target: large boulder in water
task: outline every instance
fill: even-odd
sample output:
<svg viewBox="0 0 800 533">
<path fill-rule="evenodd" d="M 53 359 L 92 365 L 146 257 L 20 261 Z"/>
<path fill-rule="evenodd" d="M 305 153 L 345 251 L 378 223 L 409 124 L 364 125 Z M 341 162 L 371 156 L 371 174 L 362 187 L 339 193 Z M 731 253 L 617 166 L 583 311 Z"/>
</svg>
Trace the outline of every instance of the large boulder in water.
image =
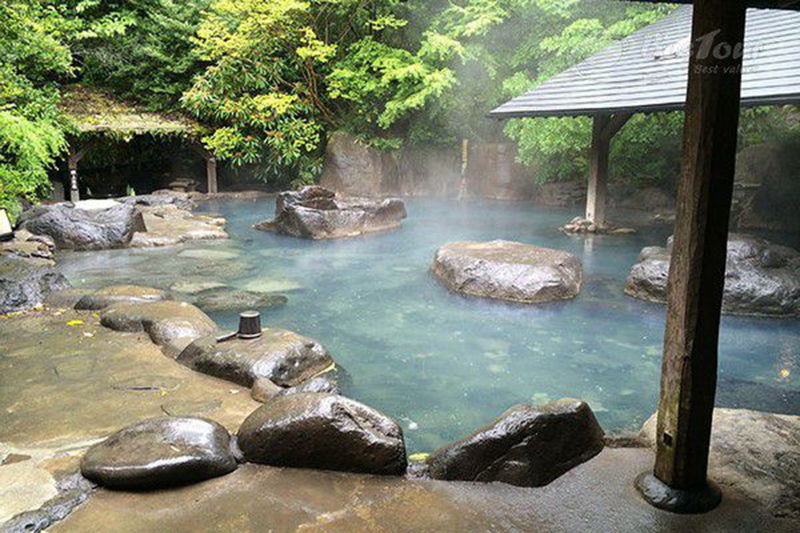
<svg viewBox="0 0 800 533">
<path fill-rule="evenodd" d="M 231 451 L 230 436 L 226 429 L 218 423 L 198 418 L 159 418 L 145 421 L 123 429 L 90 448 L 81 462 L 81 472 L 87 478 L 105 487 L 127 490 L 151 490 L 183 485 L 227 474 L 237 469 L 237 463 Z"/>
<path fill-rule="evenodd" d="M 582 264 L 578 258 L 566 252 L 515 242 L 497 240 L 490 242 L 460 242 L 447 244 L 437 250 L 432 267 L 433 274 L 451 290 L 468 295 L 526 303 L 534 303 L 573 298 L 579 293 L 582 282 Z"/>
<path fill-rule="evenodd" d="M 283 192 L 278 195 L 275 220 L 260 223 L 254 227 L 259 230 L 270 231 L 292 236 L 311 239 L 321 239 L 342 238 L 395 229 L 406 216 L 405 204 L 400 199 L 371 200 L 360 198 L 341 198 L 332 191 L 318 186 L 309 186 L 295 192 Z"/>
<path fill-rule="evenodd" d="M 729 486 L 760 503 L 776 516 L 795 519 L 800 518 L 800 417 L 737 409 L 716 408 L 714 412 L 709 461 L 709 477 L 720 485 Z M 653 415 L 642 428 L 641 436 L 650 446 L 655 447 L 656 437 L 657 415 Z"/>
<path fill-rule="evenodd" d="M 504 413 L 495 423 L 433 453 L 428 460 L 428 475 L 434 479 L 489 482 L 497 481 L 519 486 L 544 486 L 574 467 L 597 455 L 604 448 L 604 434 L 588 405 L 578 400 L 563 399 L 541 406 L 515 406 Z"/>
<path fill-rule="evenodd" d="M 70 285 L 66 278 L 44 260 L 23 258 L 12 256 L 0 256 L 0 314 L 27 310 L 42 305 L 49 292 L 67 289 Z"/>
<path fill-rule="evenodd" d="M 227 380 L 250 388 L 256 380 L 265 378 L 282 387 L 294 387 L 334 366 L 333 359 L 324 347 L 315 341 L 287 330 L 269 328 L 263 330 L 261 337 L 254 339 L 245 339 L 235 338 L 218 343 L 216 335 L 205 336 L 194 341 L 181 352 L 177 361 L 197 371 Z"/>
<path fill-rule="evenodd" d="M 790 248 L 773 244 L 761 238 L 739 234 L 730 234 L 728 243 L 723 312 L 730 314 L 760 316 L 797 316 L 800 312 L 800 253 Z M 625 284 L 625 293 L 635 298 L 661 303 L 666 303 L 667 288 L 672 242 L 670 238 L 667 247 L 646 247 L 641 253 L 636 264 L 632 268 Z"/>
<path fill-rule="evenodd" d="M 74 204 L 60 204 L 34 207 L 24 212 L 20 218 L 20 227 L 38 235 L 45 235 L 51 238 L 60 249 L 93 250 L 123 247 L 129 244 L 135 232 L 143 230 L 144 225 L 141 213 L 134 206 L 111 201 L 87 201 Z"/>
<path fill-rule="evenodd" d="M 160 346 L 165 353 L 171 357 L 177 357 L 186 346 L 196 339 L 208 335 L 217 330 L 217 326 L 208 316 L 195 306 L 182 302 L 171 300 L 160 300 L 148 303 L 122 303 L 109 306 L 101 312 L 101 324 L 113 330 L 127 332 L 145 332 L 156 345 Z"/>
<path fill-rule="evenodd" d="M 408 466 L 402 430 L 396 423 L 381 413 L 356 401 L 338 395 L 313 393 L 300 393 L 276 397 L 250 415 L 243 423 L 238 432 L 238 443 L 247 461 L 269 465 L 308 468 L 387 475 L 402 475 Z"/>
</svg>

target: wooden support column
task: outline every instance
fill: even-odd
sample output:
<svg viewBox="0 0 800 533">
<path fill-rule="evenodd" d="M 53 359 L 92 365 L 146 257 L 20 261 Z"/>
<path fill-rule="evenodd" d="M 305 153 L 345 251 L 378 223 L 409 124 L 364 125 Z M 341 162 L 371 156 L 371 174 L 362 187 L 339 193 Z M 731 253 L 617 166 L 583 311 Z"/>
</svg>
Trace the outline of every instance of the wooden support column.
<svg viewBox="0 0 800 533">
<path fill-rule="evenodd" d="M 610 139 L 604 135 L 605 130 L 610 121 L 610 114 L 596 114 L 593 121 L 592 144 L 590 154 L 590 170 L 587 194 L 586 219 L 598 226 L 604 226 L 606 219 L 607 186 L 610 148 Z"/>
<path fill-rule="evenodd" d="M 210 154 L 206 156 L 207 178 L 207 188 L 209 193 L 218 193 L 217 174 L 217 169 L 216 160 L 214 156 Z"/>
<path fill-rule="evenodd" d="M 206 163 L 207 185 L 207 193 L 218 193 L 217 172 L 217 164 L 214 155 L 197 142 L 190 145 L 196 152 Z"/>
<path fill-rule="evenodd" d="M 587 194 L 586 219 L 600 227 L 604 226 L 606 222 L 606 212 L 609 162 L 611 141 L 618 131 L 625 125 L 633 114 L 627 113 L 613 114 L 596 114 L 593 120 L 592 143 L 590 153 L 590 170 Z"/>
<path fill-rule="evenodd" d="M 725 0 L 695 0 L 683 147 L 683 170 L 678 192 L 676 220 L 668 287 L 668 302 L 656 440 L 657 454 L 654 473 L 649 482 L 636 481 L 644 496 L 657 506 L 679 512 L 701 512 L 715 507 L 720 495 L 706 479 L 716 384 L 719 328 L 725 274 L 728 228 L 733 188 L 740 104 L 741 72 L 746 10 L 742 3 Z M 653 485 L 659 483 L 668 496 L 654 497 Z"/>
<path fill-rule="evenodd" d="M 70 180 L 69 189 L 70 187 L 70 201 L 74 203 L 80 201 L 79 183 L 78 168 L 78 164 L 88 151 L 94 144 L 94 140 L 89 140 L 82 149 L 76 152 L 76 151 L 70 147 L 68 157 L 68 168 Z"/>
</svg>

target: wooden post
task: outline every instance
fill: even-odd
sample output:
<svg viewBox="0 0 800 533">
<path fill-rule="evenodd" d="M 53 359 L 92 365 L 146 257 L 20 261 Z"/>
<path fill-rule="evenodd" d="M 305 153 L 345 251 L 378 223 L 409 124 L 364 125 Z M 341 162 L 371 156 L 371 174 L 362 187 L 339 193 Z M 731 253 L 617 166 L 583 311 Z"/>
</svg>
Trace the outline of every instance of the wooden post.
<svg viewBox="0 0 800 533">
<path fill-rule="evenodd" d="M 77 170 L 78 160 L 74 151 L 70 150 L 68 158 L 68 167 L 70 182 L 69 180 L 70 198 L 70 202 L 76 203 L 80 200 L 79 183 Z"/>
<path fill-rule="evenodd" d="M 461 146 L 461 167 L 460 171 L 461 177 L 460 186 L 458 196 L 458 200 L 462 200 L 466 197 L 467 191 L 467 173 L 469 165 L 469 139 L 463 138 Z"/>
<path fill-rule="evenodd" d="M 206 154 L 207 178 L 207 188 L 209 193 L 218 193 L 216 158 L 210 154 Z"/>
<path fill-rule="evenodd" d="M 74 203 L 80 201 L 78 168 L 78 164 L 88 151 L 94 144 L 94 140 L 89 140 L 82 149 L 76 152 L 75 150 L 70 147 L 68 158 L 68 169 L 70 177 L 70 201 Z"/>
<path fill-rule="evenodd" d="M 586 219 L 599 227 L 605 225 L 606 217 L 607 183 L 608 175 L 610 144 L 610 138 L 605 137 L 604 132 L 610 121 L 610 114 L 596 114 L 593 121 L 592 141 L 590 155 L 590 170 L 587 194 Z"/>
<path fill-rule="evenodd" d="M 621 113 L 616 115 L 604 114 L 595 114 L 593 121 L 592 143 L 590 154 L 590 173 L 587 194 L 586 219 L 599 227 L 603 227 L 606 222 L 606 214 L 608 179 L 609 161 L 611 141 L 618 131 L 625 125 L 632 115 L 631 113 Z"/>
<path fill-rule="evenodd" d="M 719 327 L 725 275 L 728 228 L 733 188 L 740 104 L 741 72 L 746 10 L 743 3 L 724 0 L 695 1 L 683 146 L 683 170 L 678 192 L 675 232 L 669 276 L 666 326 L 656 440 L 657 452 L 654 474 L 649 485 L 664 483 L 660 490 L 672 491 L 672 501 L 682 500 L 684 504 L 670 505 L 666 496 L 660 501 L 639 484 L 640 491 L 655 505 L 679 512 L 701 512 L 718 505 L 719 495 L 706 479 L 716 383 Z"/>
</svg>

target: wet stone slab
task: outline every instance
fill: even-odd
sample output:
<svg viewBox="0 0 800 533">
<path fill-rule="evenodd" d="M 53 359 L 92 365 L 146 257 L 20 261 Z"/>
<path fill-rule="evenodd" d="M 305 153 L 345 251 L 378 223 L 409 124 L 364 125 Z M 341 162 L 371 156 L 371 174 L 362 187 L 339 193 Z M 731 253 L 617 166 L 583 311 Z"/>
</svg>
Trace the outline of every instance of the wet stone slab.
<svg viewBox="0 0 800 533">
<path fill-rule="evenodd" d="M 235 431 L 242 420 L 259 405 L 250 398 L 248 391 L 237 386 L 193 371 L 166 357 L 144 332 L 122 333 L 102 327 L 95 312 L 57 311 L 0 319 L 0 336 L 3 340 L 3 351 L 0 359 L 0 441 L 18 448 L 58 446 L 95 440 L 142 419 L 166 414 L 197 415 L 212 419 Z"/>
<path fill-rule="evenodd" d="M 647 449 L 607 449 L 594 459 L 574 469 L 544 488 L 526 488 L 497 484 L 429 481 L 250 465 L 243 465 L 232 474 L 177 490 L 142 493 L 129 493 L 101 490 L 51 531 L 62 532 L 105 530 L 125 533 L 160 531 L 185 532 L 207 531 L 270 532 L 437 532 L 477 531 L 526 532 L 655 531 L 689 533 L 710 533 L 736 531 L 768 531 L 778 533 L 793 531 L 797 523 L 772 519 L 750 501 L 728 491 L 720 508 L 707 515 L 683 516 L 659 511 L 643 503 L 632 488 L 633 477 L 652 466 L 653 456 Z"/>
</svg>

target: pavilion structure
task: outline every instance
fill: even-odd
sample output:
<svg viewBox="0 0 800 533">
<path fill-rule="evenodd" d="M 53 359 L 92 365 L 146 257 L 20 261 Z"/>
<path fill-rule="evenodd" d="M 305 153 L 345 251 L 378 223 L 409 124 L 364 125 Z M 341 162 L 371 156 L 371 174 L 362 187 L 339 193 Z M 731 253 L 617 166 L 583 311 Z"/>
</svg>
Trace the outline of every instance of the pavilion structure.
<svg viewBox="0 0 800 533">
<path fill-rule="evenodd" d="M 63 89 L 63 97 L 60 106 L 77 132 L 69 138 L 68 167 L 70 178 L 70 201 L 75 202 L 80 201 L 78 164 L 92 147 L 104 138 L 115 140 L 128 140 L 136 136 L 147 135 L 163 139 L 176 138 L 184 140 L 205 161 L 208 192 L 218 192 L 216 160 L 213 154 L 204 148 L 198 141 L 204 130 L 202 125 L 183 116 L 171 115 L 144 110 L 131 103 L 117 99 L 102 90 L 79 85 L 72 85 Z"/>
<path fill-rule="evenodd" d="M 608 153 L 611 140 L 633 113 L 684 110 L 683 157 L 668 287 L 667 310 L 656 440 L 657 448 L 654 470 L 637 478 L 636 486 L 647 501 L 660 508 L 683 513 L 703 512 L 716 507 L 722 495 L 707 478 L 709 447 L 717 378 L 718 340 L 725 273 L 729 220 L 732 201 L 740 106 L 800 104 L 800 0 L 678 0 L 694 7 L 681 7 L 667 17 L 491 112 L 494 118 L 566 116 L 590 116 L 594 118 L 587 214 L 595 223 L 604 224 Z"/>
</svg>

